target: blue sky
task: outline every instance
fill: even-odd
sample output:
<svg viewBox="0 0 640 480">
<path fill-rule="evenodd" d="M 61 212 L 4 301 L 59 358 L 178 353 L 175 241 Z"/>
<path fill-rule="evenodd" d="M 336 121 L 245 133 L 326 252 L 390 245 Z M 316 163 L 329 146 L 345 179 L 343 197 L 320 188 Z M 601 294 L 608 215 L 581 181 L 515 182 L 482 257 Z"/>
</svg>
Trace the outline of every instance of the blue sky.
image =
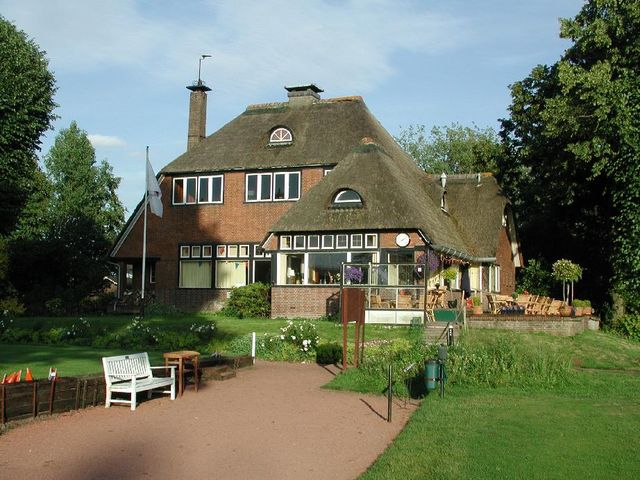
<svg viewBox="0 0 640 480">
<path fill-rule="evenodd" d="M 325 90 L 323 98 L 361 94 L 371 111 L 392 134 L 397 135 L 403 127 L 417 123 L 429 127 L 454 123 L 498 128 L 498 119 L 506 116 L 510 98 L 508 85 L 525 77 L 536 64 L 555 62 L 570 44 L 558 38 L 559 18 L 575 16 L 583 4 L 583 0 L 298 0 L 226 1 L 214 0 L 0 0 L 0 14 L 20 27 L 45 50 L 57 82 L 58 122 L 43 140 L 43 154 L 49 149 L 57 132 L 74 121 L 89 134 L 99 160 L 106 159 L 122 179 L 119 196 L 130 213 L 144 191 L 144 149 L 149 144 L 151 162 L 157 171 L 186 150 L 189 91 L 184 88 L 196 79 L 200 53 L 214 55 L 203 62 L 202 78 L 214 90 L 209 94 L 207 128 L 209 135 L 241 113 L 248 104 L 286 100 L 285 85 L 314 83 Z"/>
</svg>

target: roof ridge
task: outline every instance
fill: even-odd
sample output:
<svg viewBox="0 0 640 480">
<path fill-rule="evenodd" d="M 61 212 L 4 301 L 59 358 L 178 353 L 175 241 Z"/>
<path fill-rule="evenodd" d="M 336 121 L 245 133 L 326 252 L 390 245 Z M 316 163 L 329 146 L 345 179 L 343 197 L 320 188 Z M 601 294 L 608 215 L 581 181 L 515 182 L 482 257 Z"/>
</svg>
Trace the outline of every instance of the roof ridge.
<svg viewBox="0 0 640 480">
<path fill-rule="evenodd" d="M 321 99 L 318 101 L 311 104 L 320 104 L 335 103 L 358 102 L 363 102 L 363 96 L 342 96 L 340 97 L 336 97 L 324 99 Z M 285 107 L 290 106 L 288 101 L 283 102 L 270 102 L 264 103 L 250 104 L 246 107 L 246 111 L 258 110 L 265 109 L 273 109 Z"/>
</svg>

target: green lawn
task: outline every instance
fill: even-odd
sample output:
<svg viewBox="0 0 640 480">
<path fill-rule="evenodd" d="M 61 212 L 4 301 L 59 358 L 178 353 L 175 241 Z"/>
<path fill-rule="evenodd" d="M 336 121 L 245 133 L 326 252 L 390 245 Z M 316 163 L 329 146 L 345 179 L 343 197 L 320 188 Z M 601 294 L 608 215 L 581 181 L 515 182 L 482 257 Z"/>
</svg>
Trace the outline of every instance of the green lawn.
<svg viewBox="0 0 640 480">
<path fill-rule="evenodd" d="M 449 386 L 445 398 L 432 394 L 427 397 L 397 439 L 361 478 L 365 480 L 394 478 L 415 479 L 433 478 L 444 479 L 472 478 L 477 479 L 567 479 L 604 478 L 631 479 L 640 478 L 640 462 L 637 457 L 640 446 L 640 399 L 640 378 L 636 370 L 640 356 L 640 344 L 599 332 L 586 332 L 574 337 L 556 337 L 540 334 L 523 336 L 532 348 L 545 349 L 560 348 L 570 353 L 576 364 L 599 370 L 576 373 L 566 385 L 548 389 L 542 388 L 532 389 Z M 496 334 L 489 331 L 473 332 L 473 342 L 481 342 Z M 353 382 L 357 389 L 364 380 L 355 375 Z M 620 374 L 610 369 L 628 371 Z"/>
</svg>

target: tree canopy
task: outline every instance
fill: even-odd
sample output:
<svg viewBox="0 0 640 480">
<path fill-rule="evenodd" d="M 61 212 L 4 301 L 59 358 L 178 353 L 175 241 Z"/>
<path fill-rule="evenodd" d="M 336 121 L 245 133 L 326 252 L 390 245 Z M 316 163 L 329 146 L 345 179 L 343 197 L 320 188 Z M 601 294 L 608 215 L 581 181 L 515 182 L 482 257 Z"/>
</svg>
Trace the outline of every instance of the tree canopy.
<svg viewBox="0 0 640 480">
<path fill-rule="evenodd" d="M 15 286 L 24 296 L 31 307 L 43 305 L 45 301 L 55 297 L 61 299 L 67 310 L 73 310 L 79 300 L 101 287 L 103 278 L 108 272 L 108 253 L 114 239 L 123 224 L 124 210 L 116 194 L 120 179 L 113 176 L 112 169 L 106 161 L 96 163 L 95 152 L 88 139 L 86 133 L 73 122 L 68 129 L 63 129 L 57 136 L 54 144 L 45 157 L 45 175 L 41 174 L 36 177 L 39 187 L 29 200 L 12 235 L 12 270 Z"/>
<path fill-rule="evenodd" d="M 563 257 L 570 258 L 585 266 L 584 285 L 588 293 L 601 302 L 614 293 L 620 293 L 631 313 L 640 311 L 640 144 L 640 3 L 633 0 L 589 0 L 575 18 L 561 20 L 561 37 L 572 40 L 572 45 L 555 65 L 535 67 L 529 76 L 511 86 L 512 101 L 508 118 L 502 121 L 501 135 L 508 155 L 499 161 L 499 178 L 517 207 L 522 236 L 525 240 L 525 255 L 552 260 Z"/>
<path fill-rule="evenodd" d="M 48 62 L 43 51 L 21 31 L 0 15 L 0 179 L 0 235 L 7 235 L 15 224 L 21 210 L 34 187 L 34 175 L 38 168 L 36 154 L 40 147 L 40 140 L 43 133 L 50 128 L 54 117 L 53 111 L 56 106 L 53 99 L 56 88 L 54 78 L 48 69 Z"/>
<path fill-rule="evenodd" d="M 455 123 L 450 126 L 434 126 L 427 135 L 425 125 L 411 125 L 402 131 L 396 140 L 425 172 L 437 174 L 443 172 L 449 174 L 487 172 L 495 171 L 497 158 L 502 154 L 502 148 L 498 137 L 492 128 L 465 127 Z"/>
</svg>

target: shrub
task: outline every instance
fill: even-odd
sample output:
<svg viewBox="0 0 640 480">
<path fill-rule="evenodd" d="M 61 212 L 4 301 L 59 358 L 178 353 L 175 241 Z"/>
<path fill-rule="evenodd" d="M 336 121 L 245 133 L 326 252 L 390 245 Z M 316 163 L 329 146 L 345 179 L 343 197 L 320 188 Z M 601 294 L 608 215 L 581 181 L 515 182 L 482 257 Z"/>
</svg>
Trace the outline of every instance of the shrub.
<svg viewBox="0 0 640 480">
<path fill-rule="evenodd" d="M 329 343 L 325 344 L 321 344 L 316 347 L 316 362 L 321 365 L 337 364 L 341 362 L 343 353 L 342 346 L 337 343 Z"/>
<path fill-rule="evenodd" d="M 233 316 L 240 318 L 251 317 L 262 317 L 266 318 L 270 316 L 271 305 L 270 304 L 270 286 L 260 282 L 232 289 L 226 305 L 222 312 L 224 315 Z"/>
<path fill-rule="evenodd" d="M 314 322 L 306 320 L 295 322 L 289 320 L 285 326 L 280 329 L 280 340 L 296 345 L 302 352 L 309 352 L 315 350 L 318 343 L 319 338 L 317 334 L 317 328 Z"/>
<path fill-rule="evenodd" d="M 640 341 L 640 315 L 627 314 L 622 316 L 618 318 L 614 327 L 615 329 L 623 335 L 633 340 Z"/>
<path fill-rule="evenodd" d="M 154 300 L 145 305 L 145 314 L 151 316 L 176 316 L 181 315 L 184 313 L 174 305 L 168 305 Z"/>
<path fill-rule="evenodd" d="M 0 317 L 7 317 L 12 318 L 23 315 L 25 312 L 25 308 L 24 304 L 14 297 L 9 297 L 0 300 Z"/>
<path fill-rule="evenodd" d="M 82 345 L 90 345 L 92 336 L 91 329 L 91 324 L 89 320 L 81 317 L 71 325 L 71 326 L 65 333 L 62 338 L 67 341 L 77 344 Z"/>
<path fill-rule="evenodd" d="M 65 313 L 63 300 L 60 298 L 53 298 L 45 302 L 45 307 L 48 314 L 52 316 L 61 316 Z"/>
<path fill-rule="evenodd" d="M 518 273 L 517 290 L 519 293 L 528 292 L 535 295 L 549 296 L 550 291 L 549 286 L 551 283 L 552 276 L 550 271 L 541 260 L 532 259 L 528 261 L 526 266 L 520 269 Z"/>
<path fill-rule="evenodd" d="M 246 355 L 251 354 L 251 335 L 243 335 L 233 338 L 226 348 L 225 351 L 231 355 Z"/>
<path fill-rule="evenodd" d="M 194 334 L 198 341 L 197 344 L 199 345 L 203 345 L 213 340 L 215 334 L 216 328 L 216 323 L 213 321 L 195 321 L 190 327 L 190 333 Z"/>
<path fill-rule="evenodd" d="M 98 294 L 100 295 L 87 296 L 80 300 L 78 306 L 80 313 L 90 314 L 88 313 L 99 314 L 104 313 L 108 310 L 109 305 L 114 299 L 113 294 Z"/>
<path fill-rule="evenodd" d="M 482 305 L 482 301 L 480 297 L 478 296 L 473 296 L 472 298 L 471 296 L 472 305 L 475 307 L 480 306 Z"/>
</svg>

